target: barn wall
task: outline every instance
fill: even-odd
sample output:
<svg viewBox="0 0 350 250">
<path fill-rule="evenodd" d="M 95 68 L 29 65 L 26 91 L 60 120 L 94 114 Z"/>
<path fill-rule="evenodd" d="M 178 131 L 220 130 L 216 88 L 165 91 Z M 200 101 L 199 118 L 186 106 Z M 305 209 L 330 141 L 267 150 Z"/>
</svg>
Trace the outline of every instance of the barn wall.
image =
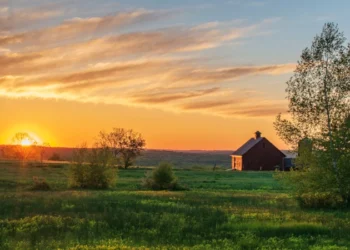
<svg viewBox="0 0 350 250">
<path fill-rule="evenodd" d="M 242 156 L 232 156 L 232 170 L 235 170 L 242 171 Z"/>
<path fill-rule="evenodd" d="M 251 170 L 255 171 L 264 170 L 264 171 L 269 170 L 275 170 L 275 166 L 279 165 L 282 170 L 283 167 L 284 156 L 281 151 L 277 149 L 274 145 L 264 138 L 247 152 L 243 157 L 243 170 Z"/>
</svg>

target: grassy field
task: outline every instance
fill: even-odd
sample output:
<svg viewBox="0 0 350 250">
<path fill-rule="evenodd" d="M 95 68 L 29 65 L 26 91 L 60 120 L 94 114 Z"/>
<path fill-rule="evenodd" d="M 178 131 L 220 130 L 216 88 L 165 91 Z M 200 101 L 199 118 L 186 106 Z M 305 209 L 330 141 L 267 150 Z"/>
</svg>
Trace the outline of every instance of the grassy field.
<svg viewBox="0 0 350 250">
<path fill-rule="evenodd" d="M 188 186 L 190 191 L 173 192 L 161 191 L 148 191 L 140 189 L 140 183 L 147 169 L 120 170 L 117 185 L 114 190 L 104 191 L 95 191 L 71 190 L 67 188 L 67 166 L 56 164 L 41 168 L 32 166 L 22 167 L 10 162 L 0 162 L 0 249 L 218 249 L 350 249 L 350 211 L 310 210 L 301 209 L 289 195 L 289 191 L 281 186 L 273 178 L 273 172 L 241 172 L 181 169 L 175 171 L 182 185 Z M 53 191 L 30 191 L 33 176 L 45 177 Z"/>
</svg>

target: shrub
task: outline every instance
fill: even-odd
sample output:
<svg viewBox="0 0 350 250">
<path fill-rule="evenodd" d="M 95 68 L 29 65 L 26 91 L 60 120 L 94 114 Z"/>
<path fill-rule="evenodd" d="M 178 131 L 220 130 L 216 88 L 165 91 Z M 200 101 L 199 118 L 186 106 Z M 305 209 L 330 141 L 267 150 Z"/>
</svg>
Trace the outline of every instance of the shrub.
<svg viewBox="0 0 350 250">
<path fill-rule="evenodd" d="M 161 163 L 151 172 L 146 172 L 145 178 L 142 181 L 142 186 L 155 190 L 187 190 L 187 188 L 181 187 L 178 182 L 178 181 L 173 172 L 172 165 L 169 163 L 163 162 L 165 163 Z"/>
<path fill-rule="evenodd" d="M 108 148 L 97 148 L 89 150 L 83 147 L 79 149 L 73 153 L 73 161 L 70 167 L 70 187 L 88 188 L 99 189 L 106 189 L 114 186 L 116 178 L 116 168 L 114 168 L 114 158 L 111 152 Z"/>
<path fill-rule="evenodd" d="M 336 208 L 342 206 L 343 202 L 343 201 L 342 197 L 331 192 L 316 192 L 314 193 L 305 193 L 299 196 L 298 197 L 298 201 L 301 207 L 310 208 Z"/>
<path fill-rule="evenodd" d="M 176 181 L 172 168 L 172 165 L 168 163 L 161 163 L 157 168 L 153 170 L 152 174 L 153 180 L 158 186 L 159 184 L 160 189 L 168 189 L 171 183 L 175 181 Z"/>
<path fill-rule="evenodd" d="M 338 165 L 341 174 L 339 179 L 343 182 L 340 190 L 337 179 L 337 175 L 333 168 L 329 155 L 325 152 L 315 150 L 312 152 L 307 152 L 301 151 L 295 160 L 296 168 L 291 170 L 290 172 L 276 172 L 274 176 L 279 180 L 282 181 L 285 186 L 290 186 L 301 207 L 318 208 L 331 208 L 349 206 L 348 199 L 350 191 L 350 185 L 347 184 L 350 174 L 350 169 L 348 166 L 348 162 L 342 166 L 340 160 Z"/>
<path fill-rule="evenodd" d="M 50 190 L 50 186 L 49 185 L 44 178 L 39 177 L 35 176 L 33 176 L 33 185 L 31 189 L 32 190 L 45 191 Z"/>
</svg>

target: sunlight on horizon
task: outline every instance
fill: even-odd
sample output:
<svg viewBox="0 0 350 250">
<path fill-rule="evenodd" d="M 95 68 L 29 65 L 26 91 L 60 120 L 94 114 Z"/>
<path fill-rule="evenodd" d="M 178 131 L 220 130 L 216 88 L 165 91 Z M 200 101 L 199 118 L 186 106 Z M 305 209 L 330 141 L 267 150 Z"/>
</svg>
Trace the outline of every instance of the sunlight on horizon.
<svg viewBox="0 0 350 250">
<path fill-rule="evenodd" d="M 28 146 L 32 146 L 34 144 L 33 141 L 28 138 L 24 138 L 20 143 L 20 145 L 25 147 Z"/>
</svg>

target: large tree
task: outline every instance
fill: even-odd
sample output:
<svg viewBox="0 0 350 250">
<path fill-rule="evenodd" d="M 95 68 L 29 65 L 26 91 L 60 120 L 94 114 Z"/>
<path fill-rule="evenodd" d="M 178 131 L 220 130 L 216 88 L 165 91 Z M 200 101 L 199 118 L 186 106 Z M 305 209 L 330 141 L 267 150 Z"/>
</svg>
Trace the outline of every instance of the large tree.
<svg viewBox="0 0 350 250">
<path fill-rule="evenodd" d="M 280 114 L 276 119 L 275 126 L 277 132 L 282 139 L 296 149 L 301 140 L 307 138 L 312 141 L 313 151 L 327 155 L 323 164 L 330 164 L 339 191 L 344 197 L 346 192 L 343 189 L 342 180 L 339 167 L 340 160 L 343 156 L 335 145 L 336 140 L 335 135 L 339 135 L 338 131 L 343 128 L 344 122 L 350 113 L 350 44 L 345 43 L 346 40 L 342 32 L 340 32 L 337 25 L 333 23 L 326 23 L 323 28 L 321 34 L 315 37 L 310 48 L 304 49 L 293 76 L 287 83 L 287 98 L 289 101 L 289 111 L 290 119 L 283 119 Z"/>
<path fill-rule="evenodd" d="M 141 134 L 134 131 L 130 129 L 129 130 L 121 128 L 114 128 L 112 132 L 108 133 L 104 132 L 100 132 L 98 143 L 99 147 L 107 147 L 111 149 L 116 157 L 120 158 L 122 162 L 124 168 L 126 169 L 132 165 L 136 157 L 139 156 L 144 149 L 145 145 L 145 141 Z"/>
</svg>

